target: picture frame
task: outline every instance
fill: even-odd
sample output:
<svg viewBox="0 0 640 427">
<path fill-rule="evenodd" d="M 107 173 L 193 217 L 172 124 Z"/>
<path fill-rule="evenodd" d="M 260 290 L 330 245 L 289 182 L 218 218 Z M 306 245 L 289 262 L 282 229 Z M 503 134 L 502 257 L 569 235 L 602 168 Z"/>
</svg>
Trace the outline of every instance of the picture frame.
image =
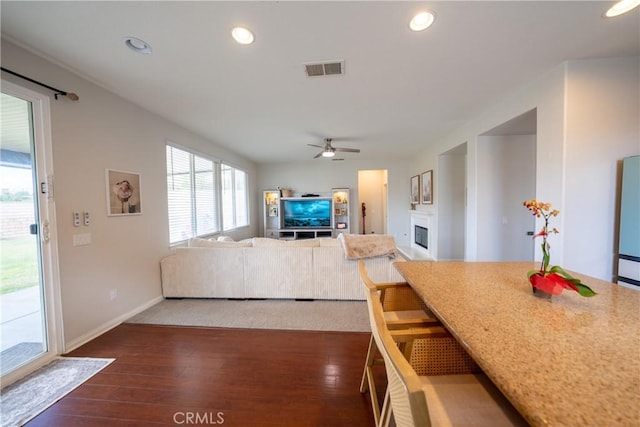
<svg viewBox="0 0 640 427">
<path fill-rule="evenodd" d="M 278 216 L 278 206 L 274 204 L 270 204 L 272 205 L 269 205 L 269 209 L 268 214 L 270 217 L 274 217 Z"/>
<path fill-rule="evenodd" d="M 421 178 L 421 192 L 420 190 L 421 198 L 421 204 L 433 204 L 433 170 L 429 170 L 422 173 Z"/>
<path fill-rule="evenodd" d="M 420 177 L 419 175 L 415 175 L 410 178 L 410 203 L 413 204 L 418 204 L 420 201 Z"/>
<path fill-rule="evenodd" d="M 111 169 L 105 169 L 107 212 L 107 216 L 121 216 L 142 215 L 141 196 L 141 177 L 139 173 L 123 171 Z"/>
</svg>

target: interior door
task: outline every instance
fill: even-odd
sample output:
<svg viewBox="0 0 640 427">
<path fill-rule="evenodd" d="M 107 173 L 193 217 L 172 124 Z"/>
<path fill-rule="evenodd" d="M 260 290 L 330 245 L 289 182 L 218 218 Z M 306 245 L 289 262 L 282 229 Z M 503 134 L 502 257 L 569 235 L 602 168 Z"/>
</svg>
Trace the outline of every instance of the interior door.
<svg viewBox="0 0 640 427">
<path fill-rule="evenodd" d="M 51 232 L 52 224 L 53 200 L 47 173 L 51 169 L 48 138 L 48 98 L 3 81 L 1 97 L 0 133 L 0 218 L 2 222 L 0 229 L 0 303 L 2 308 L 0 316 L 0 368 L 3 385 L 36 368 L 55 356 L 61 348 L 56 320 L 56 304 L 59 300 L 57 289 L 57 253 Z"/>
</svg>

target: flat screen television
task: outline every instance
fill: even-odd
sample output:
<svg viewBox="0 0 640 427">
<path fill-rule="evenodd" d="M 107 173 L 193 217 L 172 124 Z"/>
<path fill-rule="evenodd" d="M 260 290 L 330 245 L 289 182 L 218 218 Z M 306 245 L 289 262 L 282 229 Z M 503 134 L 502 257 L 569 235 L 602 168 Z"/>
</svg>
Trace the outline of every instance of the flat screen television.
<svg viewBox="0 0 640 427">
<path fill-rule="evenodd" d="M 302 229 L 331 228 L 332 198 L 313 198 L 282 198 L 282 213 L 283 211 L 282 228 L 287 229 Z"/>
</svg>

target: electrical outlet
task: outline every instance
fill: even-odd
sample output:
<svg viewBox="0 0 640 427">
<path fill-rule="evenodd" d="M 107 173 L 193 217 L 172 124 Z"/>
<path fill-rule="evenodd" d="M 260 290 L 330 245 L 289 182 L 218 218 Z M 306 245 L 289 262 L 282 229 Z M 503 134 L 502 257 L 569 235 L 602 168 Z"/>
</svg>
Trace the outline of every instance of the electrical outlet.
<svg viewBox="0 0 640 427">
<path fill-rule="evenodd" d="M 84 224 L 85 226 L 89 226 L 90 224 L 90 216 L 89 212 L 85 211 L 84 214 Z"/>
<path fill-rule="evenodd" d="M 79 227 L 80 225 L 80 213 L 78 212 L 73 212 L 73 223 L 74 227 Z"/>
</svg>

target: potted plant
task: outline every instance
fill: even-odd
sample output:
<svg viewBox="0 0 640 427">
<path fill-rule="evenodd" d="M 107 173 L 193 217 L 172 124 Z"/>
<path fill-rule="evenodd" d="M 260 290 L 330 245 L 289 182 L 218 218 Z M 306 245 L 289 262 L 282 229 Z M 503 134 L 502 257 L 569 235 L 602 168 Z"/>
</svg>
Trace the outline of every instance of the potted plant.
<svg viewBox="0 0 640 427">
<path fill-rule="evenodd" d="M 559 232 L 556 227 L 549 229 L 549 221 L 551 217 L 556 217 L 560 212 L 555 209 L 551 210 L 551 203 L 540 202 L 534 199 L 523 202 L 523 205 L 529 210 L 538 218 L 544 218 L 544 225 L 540 232 L 534 235 L 533 238 L 542 237 L 543 240 L 541 245 L 543 256 L 540 269 L 529 271 L 527 275 L 533 290 L 534 294 L 559 295 L 565 289 L 570 289 L 578 292 L 581 296 L 590 297 L 597 295 L 593 290 L 579 280 L 573 277 L 562 268 L 556 265 L 549 267 L 550 259 L 550 246 L 547 240 L 550 233 L 555 234 Z"/>
</svg>

